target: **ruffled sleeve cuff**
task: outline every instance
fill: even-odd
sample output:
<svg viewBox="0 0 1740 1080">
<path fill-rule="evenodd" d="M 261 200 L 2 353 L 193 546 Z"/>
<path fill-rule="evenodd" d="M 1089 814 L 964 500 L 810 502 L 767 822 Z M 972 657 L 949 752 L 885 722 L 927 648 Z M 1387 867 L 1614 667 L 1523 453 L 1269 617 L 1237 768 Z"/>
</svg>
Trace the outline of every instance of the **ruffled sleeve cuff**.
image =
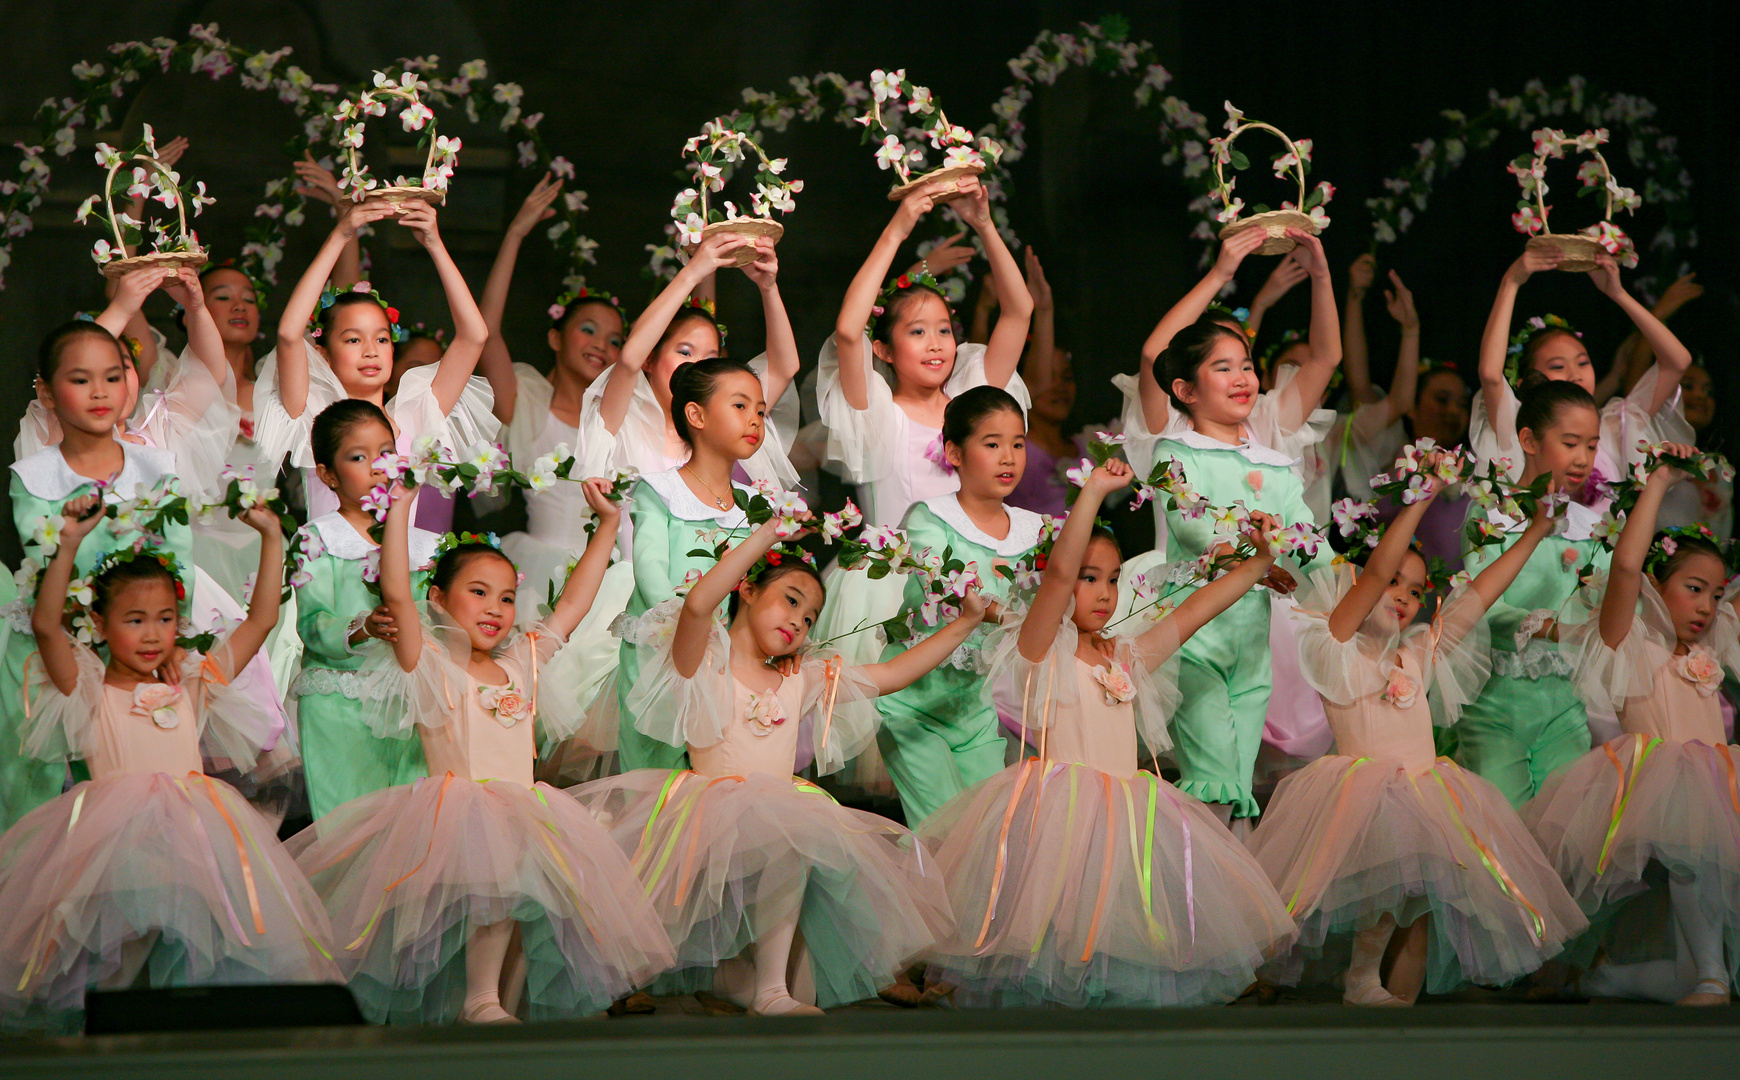
<svg viewBox="0 0 1740 1080">
<path fill-rule="evenodd" d="M 730 670 L 730 643 L 724 624 L 709 619 L 709 639 L 704 657 L 692 676 L 684 677 L 677 669 L 672 650 L 682 599 L 664 601 L 640 617 L 620 617 L 614 628 L 620 637 L 639 648 L 640 674 L 626 696 L 625 706 L 633 716 L 636 731 L 671 746 L 711 746 L 720 740 L 735 708 L 735 686 Z"/>
<path fill-rule="evenodd" d="M 875 736 L 881 717 L 875 703 L 879 692 L 862 667 L 844 666 L 840 654 L 827 652 L 813 655 L 805 660 L 801 672 L 805 682 L 803 722 L 812 750 L 817 775 L 826 775 L 837 771 L 866 750 Z"/>
<path fill-rule="evenodd" d="M 1652 693 L 1655 673 L 1671 656 L 1676 642 L 1670 617 L 1651 583 L 1645 577 L 1640 588 L 1638 613 L 1624 639 L 1615 647 L 1610 647 L 1601 634 L 1599 614 L 1608 585 L 1608 576 L 1603 570 L 1582 591 L 1584 602 L 1593 614 L 1578 622 L 1560 624 L 1560 652 L 1571 662 L 1573 688 L 1586 705 L 1601 712 L 1617 713 L 1622 710 L 1626 699 Z"/>
<path fill-rule="evenodd" d="M 298 468 L 313 468 L 311 430 L 314 419 L 329 405 L 348 396 L 327 363 L 306 335 L 303 340 L 308 372 L 307 400 L 300 416 L 291 418 L 283 404 L 279 390 L 277 350 L 273 350 L 259 364 L 254 400 L 255 444 L 266 467 L 264 475 L 274 475 L 284 462 Z"/>
<path fill-rule="evenodd" d="M 494 399 L 487 380 L 480 376 L 469 377 L 452 409 L 443 413 L 432 387 L 440 366 L 436 363 L 410 369 L 402 376 L 399 389 L 385 409 L 397 426 L 402 439 L 411 442 L 425 435 L 434 435 L 447 448 L 457 453 L 481 442 L 494 442 L 502 427 L 493 412 Z"/>
<path fill-rule="evenodd" d="M 770 399 L 766 403 L 769 410 L 764 423 L 764 438 L 755 453 L 740 463 L 752 482 L 772 483 L 782 490 L 795 490 L 799 485 L 799 475 L 789 461 L 788 440 L 796 431 L 782 431 L 774 416 L 773 407 L 778 403 Z M 766 388 L 768 363 L 767 355 L 763 352 L 749 362 Z"/>
<path fill-rule="evenodd" d="M 903 448 L 891 446 L 890 434 L 896 419 L 891 412 L 896 408 L 887 382 L 867 359 L 866 383 L 867 405 L 864 409 L 853 408 L 848 402 L 840 384 L 840 362 L 833 336 L 829 335 L 821 350 L 817 375 L 818 410 L 828 436 L 824 460 L 847 480 L 858 483 L 873 482 L 894 471 L 893 454 Z M 862 346 L 866 358 L 872 355 L 870 338 L 865 335 Z"/>
<path fill-rule="evenodd" d="M 974 387 L 990 384 L 986 369 L 987 346 L 976 343 L 965 343 L 957 346 L 955 362 L 944 388 L 947 395 L 952 398 Z M 1002 388 L 1017 400 L 1024 413 L 1031 409 L 1031 396 L 1019 374 L 1012 372 L 1008 381 Z"/>
<path fill-rule="evenodd" d="M 1442 602 L 1438 614 L 1428 626 L 1411 629 L 1409 643 L 1418 642 L 1420 665 L 1431 700 L 1434 723 L 1444 727 L 1456 723 L 1465 707 L 1479 696 L 1491 673 L 1491 649 L 1490 634 L 1485 617 L 1485 606 L 1478 593 L 1469 586 L 1454 591 Z"/>
<path fill-rule="evenodd" d="M 1076 713 L 1080 708 L 1075 667 L 1079 634 L 1070 617 L 1073 610 L 1073 600 L 1053 633 L 1047 638 L 1043 655 L 1036 660 L 1029 659 L 1020 650 L 1019 641 L 1025 621 L 1024 613 L 1012 611 L 987 636 L 982 647 L 989 685 L 998 689 L 1003 700 L 1019 703 L 1020 721 L 1027 730 L 1041 730 L 1051 725 L 1059 715 Z"/>
<path fill-rule="evenodd" d="M 1302 676 L 1326 701 L 1347 707 L 1362 697 L 1383 692 L 1384 682 L 1381 663 L 1372 644 L 1362 641 L 1371 635 L 1358 631 L 1345 641 L 1338 640 L 1328 627 L 1332 613 L 1356 581 L 1352 566 L 1345 563 L 1311 572 L 1296 596 L 1298 608 L 1290 614 L 1296 621 L 1296 638 Z"/>
<path fill-rule="evenodd" d="M 232 686 L 237 667 L 232 658 L 228 635 L 207 654 L 189 653 L 183 661 L 182 686 L 200 686 L 199 717 L 203 758 L 222 760 L 243 773 L 253 772 L 267 750 L 277 748 L 268 767 L 275 774 L 294 763 L 292 749 L 277 738 L 283 730 L 280 719 L 261 705 L 253 696 Z"/>
<path fill-rule="evenodd" d="M 403 670 L 391 645 L 372 639 L 356 649 L 364 658 L 357 671 L 359 692 L 364 722 L 376 736 L 386 738 L 410 738 L 417 723 L 429 728 L 444 725 L 463 707 L 472 682 L 462 660 L 469 655 L 470 642 L 457 628 L 433 626 L 425 611 L 422 621 L 422 649 L 414 670 Z"/>
<path fill-rule="evenodd" d="M 1140 397 L 1139 375 L 1119 374 L 1112 377 L 1112 384 L 1124 395 L 1120 413 L 1121 431 L 1125 438 L 1123 446 L 1124 454 L 1138 477 L 1145 479 L 1152 474 L 1160 435 L 1149 430 Z"/>
<path fill-rule="evenodd" d="M 1692 444 L 1696 442 L 1696 433 L 1684 416 L 1678 386 L 1654 414 L 1647 411 L 1658 391 L 1663 376 L 1659 364 L 1652 364 L 1625 397 L 1607 403 L 1602 412 L 1602 446 L 1615 448 L 1622 457 L 1622 464 L 1628 467 L 1643 462 L 1644 455 L 1638 443 L 1655 444 L 1670 442 Z"/>
<path fill-rule="evenodd" d="M 7 703 L 7 707 L 22 704 L 22 716 L 19 729 L 24 756 L 42 761 L 64 761 L 86 757 L 101 709 L 105 664 L 93 649 L 69 637 L 78 669 L 78 678 L 72 693 L 64 695 L 54 684 L 33 647 L 27 665 L 23 703 Z"/>
</svg>

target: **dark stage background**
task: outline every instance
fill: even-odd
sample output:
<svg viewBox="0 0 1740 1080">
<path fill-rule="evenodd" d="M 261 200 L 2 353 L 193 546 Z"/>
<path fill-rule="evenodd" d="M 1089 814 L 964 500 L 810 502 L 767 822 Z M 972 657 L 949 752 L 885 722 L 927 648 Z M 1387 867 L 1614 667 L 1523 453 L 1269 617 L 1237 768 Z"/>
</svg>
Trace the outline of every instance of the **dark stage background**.
<svg viewBox="0 0 1740 1080">
<path fill-rule="evenodd" d="M 1219 126 L 1222 99 L 1317 144 L 1313 176 L 1339 186 L 1325 243 L 1339 275 L 1370 240 L 1364 200 L 1413 155 L 1410 144 L 1443 133 L 1442 108 L 1479 112 L 1491 87 L 1508 96 L 1537 76 L 1551 86 L 1578 72 L 1600 87 L 1649 97 L 1691 172 L 1701 246 L 1688 256 L 1710 290 L 1675 326 L 1709 360 L 1727 402 L 1737 400 L 1727 372 L 1736 317 L 1732 254 L 1740 244 L 1735 78 L 1721 26 L 1732 8 L 1709 0 L 1656 6 L 1379 4 L 1277 5 L 1034 2 L 940 5 L 853 5 L 807 0 L 595 5 L 429 0 L 413 5 L 309 1 L 231 3 L 0 3 L 7 65 L 0 91 L 0 146 L 36 134 L 30 118 L 44 97 L 73 93 L 72 63 L 104 59 L 109 43 L 161 35 L 184 39 L 190 22 L 218 22 L 222 36 L 253 49 L 294 46 L 292 59 L 319 80 L 349 84 L 403 55 L 437 54 L 448 64 L 485 58 L 492 79 L 518 81 L 551 149 L 574 161 L 591 207 L 582 227 L 601 245 L 591 280 L 640 304 L 649 294 L 643 245 L 661 240 L 683 141 L 711 117 L 739 105 L 742 87 L 771 90 L 824 69 L 864 79 L 875 66 L 902 66 L 932 88 L 955 122 L 978 127 L 1010 77 L 1006 65 L 1043 28 L 1064 31 L 1116 9 L 1129 19 L 1132 38 L 1153 40 L 1176 80 L 1168 87 Z M 1059 299 L 1059 341 L 1076 352 L 1082 424 L 1110 417 L 1118 404 L 1108 376 L 1134 369 L 1141 337 L 1198 273 L 1185 205 L 1195 192 L 1161 157 L 1152 121 L 1134 112 L 1128 83 L 1077 70 L 1035 93 L 1026 158 L 1013 167 L 1012 224 L 1040 252 Z M 1417 292 L 1427 356 L 1470 365 L 1496 278 L 1522 244 L 1508 221 L 1517 190 L 1502 165 L 1527 145 L 1520 133 L 1478 152 L 1437 188 L 1430 208 L 1403 241 L 1379 252 Z M 841 293 L 888 215 L 887 180 L 852 133 L 832 124 L 797 124 L 767 142 L 807 184 L 781 246 L 782 286 L 808 364 L 830 328 Z M 219 197 L 198 230 L 219 259 L 233 255 L 265 181 L 290 172 L 283 144 L 298 122 L 268 94 L 178 73 L 150 80 L 124 117 L 128 143 L 143 122 L 194 141 L 180 168 Z M 55 166 L 54 188 L 15 253 L 0 300 L 0 417 L 9 436 L 30 394 L 37 340 L 74 309 L 102 306 L 100 279 L 87 253 L 97 231 L 72 224 L 74 207 L 101 182 L 84 146 Z M 442 232 L 474 289 L 480 291 L 502 229 L 535 177 L 513 168 L 502 136 L 444 114 L 441 129 L 466 139 Z M 563 270 L 537 233 L 522 254 L 506 326 L 514 357 L 547 365 L 543 317 Z M 1518 314 L 1555 310 L 1583 326 L 1601 366 L 1627 329 L 1622 316 L 1580 276 L 1558 275 L 1528 288 Z M 394 236 L 373 241 L 373 279 L 413 321 L 441 322 L 439 287 L 420 249 Z M 728 273 L 720 294 L 735 353 L 758 351 L 761 323 L 751 287 Z M 280 300 L 327 227 L 318 211 L 293 237 L 281 271 Z M 1393 352 L 1394 329 L 1377 302 L 1367 309 L 1379 375 Z M 1305 321 L 1303 286 L 1269 317 L 1265 337 Z M 1248 302 L 1271 261 L 1250 260 L 1236 302 Z M 1631 232 L 1646 240 L 1656 221 L 1647 205 Z M 0 557 L 19 558 L 8 514 Z M 167 300 L 160 298 L 151 312 L 167 327 Z M 17 154 L 4 150 L 0 170 L 10 176 Z M 1240 186 L 1264 190 L 1261 168 Z M 1616 160 L 1622 182 L 1642 183 Z"/>
</svg>

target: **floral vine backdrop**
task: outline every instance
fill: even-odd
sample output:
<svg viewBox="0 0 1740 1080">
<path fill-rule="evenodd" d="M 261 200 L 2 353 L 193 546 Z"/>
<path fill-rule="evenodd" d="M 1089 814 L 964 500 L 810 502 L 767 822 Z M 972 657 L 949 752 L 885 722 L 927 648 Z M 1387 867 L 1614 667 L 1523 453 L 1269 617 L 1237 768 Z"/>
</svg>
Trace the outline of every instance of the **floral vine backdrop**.
<svg viewBox="0 0 1740 1080">
<path fill-rule="evenodd" d="M 950 119 L 1006 147 L 991 173 L 1001 228 L 1040 254 L 1057 297 L 1059 342 L 1076 356 L 1080 423 L 1104 420 L 1116 407 L 1108 376 L 1133 369 L 1141 337 L 1200 271 L 1205 152 L 1226 118 L 1223 101 L 1312 141 L 1313 176 L 1337 187 L 1324 242 L 1338 275 L 1366 249 L 1402 274 L 1419 299 L 1427 356 L 1469 364 L 1495 281 L 1524 240 L 1511 226 L 1518 187 L 1504 166 L 1530 149 L 1531 130 L 1609 128 L 1612 169 L 1644 202 L 1623 224 L 1642 260 L 1627 280 L 1658 288 L 1687 262 L 1711 290 L 1675 324 L 1722 381 L 1736 328 L 1731 255 L 1740 241 L 1737 90 L 1722 65 L 1714 2 L 1682 4 L 1674 21 L 1632 20 L 1621 31 L 1568 4 L 1529 21 L 1355 2 L 1304 19 L 1277 8 L 1274 34 L 1234 32 L 1223 10 L 1195 5 L 1127 5 L 1013 0 L 990 9 L 928 10 L 921 34 L 892 8 L 845 21 L 823 1 L 681 3 L 631 11 L 594 5 L 512 10 L 474 0 L 434 0 L 406 18 L 327 0 L 292 5 L 89 3 L 78 13 L 11 1 L 0 5 L 8 34 L 8 77 L 0 85 L 0 182 L 28 181 L 27 146 L 50 172 L 26 233 L 14 217 L 0 295 L 0 418 L 9 434 L 27 399 L 37 340 L 73 310 L 101 307 L 102 282 L 89 253 L 98 233 L 73 221 L 79 203 L 102 182 L 94 144 L 136 145 L 142 124 L 192 142 L 179 170 L 218 199 L 193 225 L 212 257 L 274 262 L 279 301 L 329 226 L 326 206 L 294 196 L 291 163 L 304 146 L 334 156 L 328 133 L 308 129 L 321 105 L 369 89 L 375 71 L 424 79 L 441 136 L 462 140 L 441 231 L 477 291 L 505 225 L 545 165 L 563 175 L 565 199 L 523 249 L 505 322 L 514 358 L 548 364 L 543 314 L 576 270 L 637 309 L 650 293 L 649 248 L 666 245 L 671 193 L 686 188 L 679 148 L 710 117 L 748 112 L 806 185 L 780 244 L 783 287 L 807 366 L 831 326 L 842 290 L 889 215 L 889 180 L 853 119 L 868 105 L 844 100 L 880 66 L 900 65 L 946 107 Z M 412 322 L 439 322 L 440 286 L 408 238 L 387 229 L 366 241 L 370 276 Z M 1524 307 L 1561 313 L 1586 330 L 1601 365 L 1626 329 L 1583 278 L 1556 274 L 1531 285 Z M 370 119 L 364 157 L 376 178 L 420 174 L 425 152 L 394 112 Z M 754 288 L 728 271 L 719 291 L 734 350 L 758 350 Z M 1594 203 L 1574 198 L 1576 163 L 1550 163 L 1554 228 L 1572 232 L 1598 220 Z M 1294 194 L 1259 166 L 1239 181 L 1245 202 L 1277 205 Z M 1305 323 L 1303 289 L 1270 313 L 1265 336 Z M 1394 353 L 1388 321 L 1367 312 L 1377 376 Z M 1272 263 L 1253 258 L 1241 274 L 1234 303 L 1248 302 Z M 59 119 L 86 102 L 79 124 L 44 124 L 44 100 L 53 97 Z M 123 71 L 138 73 L 111 102 L 100 91 Z M 164 300 L 147 312 L 179 344 Z M 940 219 L 914 237 L 928 242 L 952 230 Z M 0 206 L 20 210 L 19 193 L 0 188 Z M 167 73 L 155 38 L 176 43 Z M 791 100 L 809 95 L 819 103 L 810 118 Z M 831 71 L 847 85 L 817 85 Z"/>
</svg>

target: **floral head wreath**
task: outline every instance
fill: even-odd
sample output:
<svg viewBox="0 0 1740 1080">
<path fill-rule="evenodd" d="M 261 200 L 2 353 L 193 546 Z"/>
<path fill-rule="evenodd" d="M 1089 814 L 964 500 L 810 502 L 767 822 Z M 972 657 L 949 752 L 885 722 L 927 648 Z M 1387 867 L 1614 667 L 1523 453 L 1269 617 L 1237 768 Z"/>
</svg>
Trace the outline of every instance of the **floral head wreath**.
<svg viewBox="0 0 1740 1080">
<path fill-rule="evenodd" d="M 468 531 L 455 533 L 450 532 L 443 535 L 434 551 L 433 561 L 437 562 L 448 553 L 466 545 L 485 545 L 500 552 L 502 548 L 500 537 L 493 532 L 483 534 Z"/>
<path fill-rule="evenodd" d="M 80 639 L 94 643 L 98 641 L 94 620 L 95 584 L 103 575 L 120 565 L 142 559 L 153 559 L 172 576 L 180 621 L 177 638 L 179 644 L 193 651 L 208 652 L 216 640 L 214 634 L 194 635 L 188 619 L 188 583 L 191 577 L 171 550 L 150 544 L 143 535 L 132 544 L 115 549 L 100 559 L 82 581 L 73 583 L 68 594 L 68 607 L 72 612 L 75 631 Z"/>
<path fill-rule="evenodd" d="M 712 321 L 719 335 L 722 354 L 728 333 L 726 326 L 716 317 L 716 306 L 713 301 L 704 297 L 690 296 L 684 300 L 682 308 L 699 310 L 707 314 Z"/>
<path fill-rule="evenodd" d="M 1549 313 L 1543 316 L 1534 316 L 1525 321 L 1524 326 L 1511 336 L 1507 350 L 1505 373 L 1508 382 L 1515 386 L 1520 376 L 1520 367 L 1522 355 L 1530 342 L 1549 332 L 1562 332 L 1571 334 L 1579 339 L 1583 337 L 1582 333 L 1574 328 L 1567 320 Z"/>
<path fill-rule="evenodd" d="M 1249 322 L 1250 311 L 1248 307 L 1230 308 L 1218 303 L 1210 303 L 1205 311 L 1206 315 L 1230 319 L 1238 324 L 1248 337 L 1252 335 Z"/>
<path fill-rule="evenodd" d="M 816 566 L 816 559 L 813 554 L 796 542 L 780 540 L 775 542 L 769 549 L 751 568 L 744 578 L 744 582 L 750 584 L 758 584 L 768 571 L 783 564 L 789 560 L 797 560 L 812 566 Z"/>
<path fill-rule="evenodd" d="M 441 326 L 430 330 L 426 323 L 419 321 L 411 326 L 406 333 L 407 338 L 417 336 L 424 337 L 434 341 L 438 344 L 445 346 L 447 330 Z"/>
<path fill-rule="evenodd" d="M 902 274 L 892 280 L 878 295 L 872 308 L 870 320 L 865 331 L 873 336 L 878 324 L 892 299 L 898 294 L 916 287 L 923 287 L 942 295 L 941 290 L 936 278 L 927 272 L 922 271 L 916 275 Z"/>
<path fill-rule="evenodd" d="M 1701 523 L 1696 525 L 1671 527 L 1658 532 L 1644 561 L 1644 571 L 1653 577 L 1659 578 L 1661 572 L 1678 552 L 1680 541 L 1688 539 L 1700 539 L 1714 546 L 1719 554 L 1727 574 L 1732 575 L 1736 569 L 1736 557 L 1740 552 L 1733 541 L 1723 541 L 1709 528 Z"/>
<path fill-rule="evenodd" d="M 552 323 L 559 324 L 564 319 L 571 307 L 581 302 L 603 302 L 619 311 L 625 324 L 629 321 L 618 297 L 605 290 L 592 288 L 583 283 L 569 283 L 547 311 Z"/>
<path fill-rule="evenodd" d="M 366 281 L 359 281 L 342 292 L 329 285 L 323 290 L 318 304 L 309 321 L 309 331 L 316 339 L 322 335 L 321 319 L 326 310 L 332 307 L 339 297 L 348 293 L 366 294 L 372 298 L 383 310 L 389 322 L 391 341 L 396 344 L 403 342 L 408 335 L 399 322 L 401 316 L 399 310 L 386 303 L 379 293 Z"/>
</svg>

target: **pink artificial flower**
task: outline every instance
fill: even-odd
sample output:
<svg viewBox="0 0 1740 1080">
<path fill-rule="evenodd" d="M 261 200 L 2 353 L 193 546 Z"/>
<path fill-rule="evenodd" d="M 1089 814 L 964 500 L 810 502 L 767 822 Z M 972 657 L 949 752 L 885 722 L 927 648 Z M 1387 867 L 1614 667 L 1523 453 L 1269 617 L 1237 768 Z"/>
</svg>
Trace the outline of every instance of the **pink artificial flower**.
<svg viewBox="0 0 1740 1080">
<path fill-rule="evenodd" d="M 1263 486 L 1264 476 L 1262 472 L 1258 470 L 1252 470 L 1247 475 L 1246 480 L 1247 484 L 1253 492 L 1260 494 Z"/>
<path fill-rule="evenodd" d="M 1723 677 L 1722 667 L 1711 650 L 1701 645 L 1695 645 L 1686 654 L 1674 660 L 1674 670 L 1706 697 L 1713 695 L 1721 685 Z"/>
<path fill-rule="evenodd" d="M 940 433 L 926 447 L 924 453 L 925 459 L 933 463 L 946 474 L 953 474 L 955 470 L 947 459 L 943 439 Z"/>
<path fill-rule="evenodd" d="M 1381 697 L 1397 709 L 1410 709 L 1415 703 L 1418 687 L 1415 681 L 1398 665 L 1391 673 L 1386 687 Z"/>
<path fill-rule="evenodd" d="M 1561 561 L 1563 568 L 1569 570 L 1577 563 L 1579 556 L 1579 552 L 1574 548 L 1567 547 L 1562 553 L 1561 557 Z"/>
<path fill-rule="evenodd" d="M 176 727 L 179 721 L 179 716 L 174 706 L 180 695 L 179 687 L 163 683 L 141 683 L 136 685 L 133 695 L 134 708 L 151 719 L 159 728 L 168 729 Z"/>
<path fill-rule="evenodd" d="M 1130 702 L 1135 695 L 1135 688 L 1128 674 L 1120 664 L 1106 667 L 1094 667 L 1093 676 L 1102 689 L 1106 705 L 1110 706 Z"/>
</svg>

